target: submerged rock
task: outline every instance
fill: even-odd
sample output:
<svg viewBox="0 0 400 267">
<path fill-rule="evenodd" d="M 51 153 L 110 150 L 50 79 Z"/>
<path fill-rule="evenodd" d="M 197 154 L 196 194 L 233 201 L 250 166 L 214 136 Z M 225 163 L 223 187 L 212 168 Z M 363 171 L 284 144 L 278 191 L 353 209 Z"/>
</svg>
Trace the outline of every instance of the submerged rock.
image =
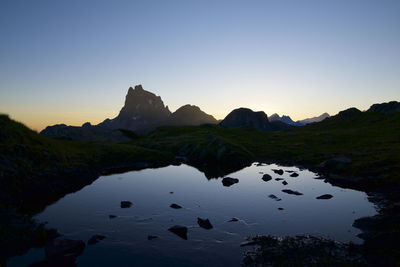
<svg viewBox="0 0 400 267">
<path fill-rule="evenodd" d="M 222 179 L 222 184 L 227 187 L 228 187 L 239 182 L 239 179 L 236 178 L 226 177 Z"/>
<path fill-rule="evenodd" d="M 187 234 L 188 228 L 184 226 L 179 225 L 175 225 L 171 227 L 167 230 L 175 234 L 185 240 L 187 240 Z"/>
<path fill-rule="evenodd" d="M 235 217 L 231 218 L 228 222 L 235 222 L 239 221 L 239 219 Z"/>
<path fill-rule="evenodd" d="M 284 172 L 283 169 L 272 169 L 273 172 L 279 175 L 283 175 Z"/>
<path fill-rule="evenodd" d="M 208 230 L 213 228 L 212 224 L 210 223 L 209 219 L 203 219 L 198 217 L 197 221 L 199 226 L 203 228 Z"/>
<path fill-rule="evenodd" d="M 46 259 L 59 263 L 74 263 L 77 257 L 83 253 L 85 247 L 85 243 L 81 240 L 53 240 L 48 242 L 45 247 L 45 251 Z"/>
<path fill-rule="evenodd" d="M 99 242 L 104 239 L 105 239 L 105 236 L 103 235 L 95 234 L 97 235 L 93 235 L 88 241 L 87 244 L 89 245 L 93 245 Z"/>
<path fill-rule="evenodd" d="M 263 181 L 267 182 L 273 179 L 272 178 L 270 175 L 266 174 L 264 174 L 262 178 Z"/>
<path fill-rule="evenodd" d="M 284 189 L 283 191 L 282 189 L 282 192 L 293 195 L 303 195 L 303 194 L 297 191 L 292 190 L 288 189 Z"/>
<path fill-rule="evenodd" d="M 282 210 L 284 210 L 284 208 L 280 207 L 277 209 L 281 211 Z"/>
<path fill-rule="evenodd" d="M 177 204 L 174 203 L 170 205 L 171 208 L 176 209 L 180 209 L 183 207 Z"/>
<path fill-rule="evenodd" d="M 326 194 L 316 197 L 316 199 L 329 199 L 333 198 L 333 196 L 329 194 Z"/>
<path fill-rule="evenodd" d="M 121 201 L 120 206 L 122 208 L 130 208 L 132 206 L 132 202 L 128 201 Z"/>
<path fill-rule="evenodd" d="M 279 198 L 273 194 L 270 194 L 268 197 L 277 201 L 281 201 L 281 198 Z"/>
<path fill-rule="evenodd" d="M 289 176 L 293 177 L 297 177 L 300 175 L 298 173 L 294 172 Z"/>
<path fill-rule="evenodd" d="M 117 217 L 116 215 L 109 215 L 109 219 L 113 219 Z"/>
<path fill-rule="evenodd" d="M 158 238 L 158 236 L 152 235 L 148 235 L 147 239 L 150 240 L 152 240 Z"/>
</svg>

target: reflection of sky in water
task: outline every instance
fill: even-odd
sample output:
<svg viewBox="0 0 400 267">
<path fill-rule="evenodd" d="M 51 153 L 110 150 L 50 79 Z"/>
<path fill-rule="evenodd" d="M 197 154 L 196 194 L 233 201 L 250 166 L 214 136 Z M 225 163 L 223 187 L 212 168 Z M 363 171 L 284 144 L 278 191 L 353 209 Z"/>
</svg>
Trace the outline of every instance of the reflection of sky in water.
<svg viewBox="0 0 400 267">
<path fill-rule="evenodd" d="M 189 166 L 182 165 L 155 169 L 149 169 L 101 177 L 92 184 L 75 193 L 70 194 L 47 208 L 35 218 L 39 221 L 47 221 L 49 227 L 58 228 L 65 238 L 87 240 L 94 234 L 105 234 L 107 238 L 95 246 L 87 246 L 83 255 L 78 258 L 78 266 L 92 265 L 101 266 L 116 265 L 120 266 L 143 265 L 210 265 L 239 264 L 244 250 L 238 246 L 246 236 L 259 234 L 288 235 L 303 233 L 326 236 L 341 241 L 361 242 L 356 236 L 360 231 L 352 226 L 353 221 L 359 217 L 372 215 L 376 212 L 364 193 L 332 186 L 322 180 L 312 179 L 317 175 L 306 170 L 299 171 L 300 177 L 290 177 L 286 171 L 282 176 L 273 173 L 272 169 L 279 166 L 251 166 L 228 176 L 239 178 L 239 183 L 228 187 L 222 186 L 221 179 L 207 180 L 201 172 Z M 189 226 L 188 241 L 184 241 L 166 230 L 174 224 Z M 29 259 L 43 257 L 43 249 L 33 249 L 26 255 L 10 261 L 10 266 L 15 266 Z M 211 230 L 205 230 L 197 226 L 197 217 L 209 218 L 215 228 Z M 261 181 L 262 176 L 259 172 L 269 173 L 273 178 L 283 177 L 288 183 L 285 187 L 281 181 L 272 180 L 268 182 Z M 121 200 L 130 200 L 134 205 L 128 209 L 121 209 L 119 205 Z M 305 194 L 301 196 L 288 195 L 280 190 L 291 189 Z M 321 194 L 333 194 L 333 198 L 329 200 L 315 200 Z M 176 211 L 168 206 L 173 203 L 180 204 L 184 208 Z M 148 234 L 160 237 L 151 241 L 146 240 Z M 282 199 L 278 201 L 268 198 L 271 193 Z M 240 222 L 226 222 L 233 217 L 239 218 Z M 279 167 L 285 170 L 298 170 L 297 168 Z M 115 219 L 108 219 L 109 214 L 118 215 Z M 283 207 L 284 211 L 279 211 L 277 207 Z"/>
</svg>

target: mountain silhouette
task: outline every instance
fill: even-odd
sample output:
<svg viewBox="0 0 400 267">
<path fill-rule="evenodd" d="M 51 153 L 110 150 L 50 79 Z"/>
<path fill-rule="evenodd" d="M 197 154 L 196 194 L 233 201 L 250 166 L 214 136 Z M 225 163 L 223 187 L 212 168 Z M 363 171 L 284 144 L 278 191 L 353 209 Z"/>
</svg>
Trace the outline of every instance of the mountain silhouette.
<svg viewBox="0 0 400 267">
<path fill-rule="evenodd" d="M 249 127 L 261 130 L 272 130 L 272 126 L 269 121 L 267 115 L 263 111 L 255 112 L 250 109 L 246 108 L 238 108 L 229 113 L 219 124 L 220 126 L 228 128 L 241 127 Z"/>
<path fill-rule="evenodd" d="M 302 126 L 306 125 L 310 123 L 319 122 L 329 117 L 330 116 L 328 113 L 324 113 L 319 116 L 305 119 L 296 121 L 294 121 L 289 117 L 291 116 L 282 115 L 281 117 L 277 114 L 275 113 L 268 118 L 270 122 L 280 121 L 289 125 L 296 126 Z"/>
<path fill-rule="evenodd" d="M 218 122 L 214 117 L 202 111 L 199 107 L 192 105 L 187 104 L 181 107 L 174 112 L 165 123 L 167 124 L 165 125 L 193 125 L 195 126 L 205 124 L 217 124 Z"/>
<path fill-rule="evenodd" d="M 61 139 L 66 139 L 86 141 L 98 141 L 117 142 L 126 140 L 124 136 L 118 129 L 124 129 L 133 131 L 137 133 L 143 134 L 155 129 L 160 126 L 177 126 L 190 125 L 217 124 L 218 122 L 214 117 L 202 111 L 199 107 L 190 105 L 185 105 L 181 107 L 172 114 L 168 107 L 164 105 L 161 97 L 143 89 L 142 85 L 136 85 L 135 88 L 130 87 L 126 96 L 124 105 L 116 118 L 110 119 L 106 119 L 97 125 L 92 125 L 89 123 L 84 123 L 81 127 L 77 126 L 68 126 L 64 124 L 59 124 L 47 127 L 40 133 L 44 136 Z"/>
<path fill-rule="evenodd" d="M 366 111 L 369 112 L 378 112 L 387 114 L 391 114 L 395 113 L 400 112 L 400 102 L 394 101 L 390 101 L 392 102 L 378 104 L 374 104 Z"/>
</svg>

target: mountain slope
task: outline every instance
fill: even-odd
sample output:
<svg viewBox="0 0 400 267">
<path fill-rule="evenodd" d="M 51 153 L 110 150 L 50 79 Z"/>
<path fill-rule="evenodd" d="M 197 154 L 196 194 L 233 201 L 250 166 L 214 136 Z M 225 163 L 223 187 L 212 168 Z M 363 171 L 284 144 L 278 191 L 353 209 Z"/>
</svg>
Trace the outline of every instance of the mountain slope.
<svg viewBox="0 0 400 267">
<path fill-rule="evenodd" d="M 199 107 L 192 105 L 187 104 L 181 107 L 173 113 L 171 115 L 168 120 L 163 123 L 163 124 L 172 126 L 179 125 L 193 125 L 193 126 L 205 124 L 217 124 L 218 122 L 214 117 L 202 111 Z"/>
<path fill-rule="evenodd" d="M 267 116 L 264 112 L 260 111 L 261 112 L 255 112 L 250 109 L 246 108 L 239 108 L 230 112 L 219 124 L 220 126 L 228 128 L 241 127 L 247 127 L 254 128 L 260 130 L 271 130 L 272 128 Z"/>
</svg>

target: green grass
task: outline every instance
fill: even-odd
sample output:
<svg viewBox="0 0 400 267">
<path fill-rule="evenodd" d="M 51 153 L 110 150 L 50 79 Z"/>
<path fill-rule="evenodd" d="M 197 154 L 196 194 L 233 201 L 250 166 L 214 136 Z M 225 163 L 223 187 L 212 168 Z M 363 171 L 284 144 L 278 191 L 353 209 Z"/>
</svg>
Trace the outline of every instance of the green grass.
<svg viewBox="0 0 400 267">
<path fill-rule="evenodd" d="M 158 151 L 132 145 L 90 142 L 64 141 L 47 138 L 42 136 L 31 130 L 22 124 L 14 121 L 5 115 L 0 115 L 0 184 L 3 191 L 7 191 L 15 193 L 22 192 L 32 186 L 46 185 L 46 183 L 61 184 L 67 184 L 66 179 L 78 179 L 77 174 L 92 173 L 98 173 L 109 168 L 128 168 L 140 162 L 167 163 L 171 161 L 173 157 L 172 153 Z"/>
<path fill-rule="evenodd" d="M 223 128 L 218 126 L 208 126 L 162 127 L 137 140 L 130 142 L 134 145 L 171 152 L 177 155 L 186 156 L 197 161 L 204 160 L 218 164 L 229 162 L 234 158 L 238 158 L 242 160 L 266 159 L 285 164 L 296 164 L 318 168 L 321 163 L 332 158 L 345 157 L 352 159 L 350 163 L 331 167 L 330 172 L 346 176 L 350 178 L 361 178 L 370 183 L 377 183 L 381 185 L 400 184 L 400 114 L 386 115 L 378 113 L 362 113 L 355 116 L 345 117 L 336 116 L 319 123 L 312 124 L 307 126 L 285 131 L 271 132 L 240 128 L 232 129 Z"/>
</svg>

